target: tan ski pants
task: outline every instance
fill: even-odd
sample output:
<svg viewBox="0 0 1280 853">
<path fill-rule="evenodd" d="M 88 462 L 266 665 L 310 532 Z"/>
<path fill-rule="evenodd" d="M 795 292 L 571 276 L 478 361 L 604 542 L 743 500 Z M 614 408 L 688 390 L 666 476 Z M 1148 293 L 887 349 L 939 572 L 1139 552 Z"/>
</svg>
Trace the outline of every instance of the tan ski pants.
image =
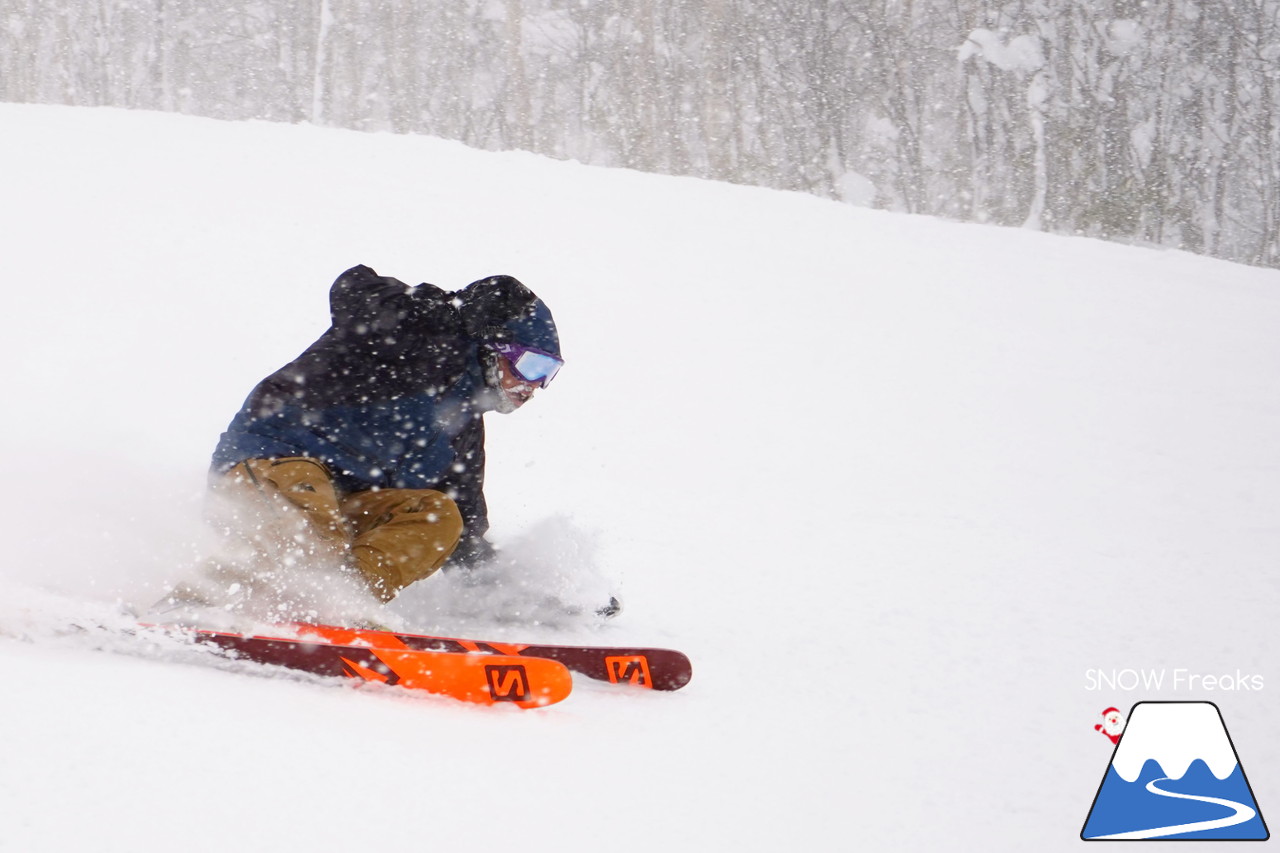
<svg viewBox="0 0 1280 853">
<path fill-rule="evenodd" d="M 258 551 L 268 555 L 301 545 L 306 551 L 356 568 L 379 599 L 389 601 L 408 585 L 431 575 L 445 563 L 463 535 L 463 521 L 455 502 L 442 493 L 434 490 L 384 489 L 359 492 L 340 497 L 324 464 L 307 456 L 275 459 L 252 459 L 238 464 L 213 484 L 214 491 L 248 509 L 253 519 L 240 534 L 248 537 Z"/>
</svg>

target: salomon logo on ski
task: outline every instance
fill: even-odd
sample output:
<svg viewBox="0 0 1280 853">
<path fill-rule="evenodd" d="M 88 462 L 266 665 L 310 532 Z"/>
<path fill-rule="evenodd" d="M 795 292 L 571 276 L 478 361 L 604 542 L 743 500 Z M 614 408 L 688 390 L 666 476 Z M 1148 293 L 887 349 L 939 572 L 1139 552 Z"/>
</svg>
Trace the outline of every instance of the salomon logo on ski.
<svg viewBox="0 0 1280 853">
<path fill-rule="evenodd" d="M 485 665 L 485 671 L 491 693 L 492 699 L 496 701 L 527 701 L 529 697 L 529 682 L 525 667 L 521 665 Z"/>
<path fill-rule="evenodd" d="M 616 684 L 625 683 L 649 688 L 653 687 L 649 670 L 647 657 L 640 655 L 635 656 L 611 656 L 605 658 L 609 682 Z"/>
</svg>

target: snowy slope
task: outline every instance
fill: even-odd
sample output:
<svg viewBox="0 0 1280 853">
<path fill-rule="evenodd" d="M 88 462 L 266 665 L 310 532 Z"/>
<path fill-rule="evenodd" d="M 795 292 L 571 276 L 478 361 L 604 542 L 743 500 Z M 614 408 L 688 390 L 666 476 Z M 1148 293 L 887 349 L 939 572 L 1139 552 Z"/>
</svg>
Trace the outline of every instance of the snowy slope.
<svg viewBox="0 0 1280 853">
<path fill-rule="evenodd" d="M 10 486 L 0 499 L 7 551 L 0 575 L 0 664 L 8 675 L 0 710 L 0 850 L 486 850 L 518 843 L 528 850 L 1072 849 L 1110 755 L 1110 743 L 1091 729 L 1102 709 L 1145 699 L 1210 699 L 1220 704 L 1264 814 L 1279 807 L 1274 618 L 1280 599 L 1280 274 L 1187 255 L 865 211 L 796 195 L 475 151 L 436 140 L 104 110 L 0 105 L 3 386 L 3 445 Z M 695 681 L 675 695 L 621 694 L 584 682 L 558 707 L 522 714 L 203 667 L 174 658 L 103 653 L 53 631 L 67 621 L 149 602 L 199 550 L 198 510 L 208 452 L 251 385 L 306 346 L 327 325 L 327 285 L 351 264 L 451 288 L 499 271 L 518 275 L 554 307 L 569 364 L 554 386 L 516 415 L 489 418 L 492 535 L 536 564 L 611 579 L 629 610 L 600 631 L 447 622 L 424 585 L 396 606 L 408 623 L 460 632 L 673 645 L 695 659 Z M 1263 691 L 1130 693 L 1087 689 L 1089 667 L 1261 673 Z"/>
</svg>

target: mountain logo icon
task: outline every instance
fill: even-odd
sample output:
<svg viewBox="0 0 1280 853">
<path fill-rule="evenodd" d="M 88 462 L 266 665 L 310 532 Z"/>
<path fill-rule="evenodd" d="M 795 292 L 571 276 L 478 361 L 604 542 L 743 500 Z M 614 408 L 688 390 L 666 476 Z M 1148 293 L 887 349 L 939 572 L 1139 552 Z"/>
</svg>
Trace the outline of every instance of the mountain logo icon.
<svg viewBox="0 0 1280 853">
<path fill-rule="evenodd" d="M 1269 833 L 1219 709 L 1213 702 L 1172 701 L 1135 703 L 1118 742 L 1081 833 L 1082 840 L 1268 840 Z"/>
</svg>

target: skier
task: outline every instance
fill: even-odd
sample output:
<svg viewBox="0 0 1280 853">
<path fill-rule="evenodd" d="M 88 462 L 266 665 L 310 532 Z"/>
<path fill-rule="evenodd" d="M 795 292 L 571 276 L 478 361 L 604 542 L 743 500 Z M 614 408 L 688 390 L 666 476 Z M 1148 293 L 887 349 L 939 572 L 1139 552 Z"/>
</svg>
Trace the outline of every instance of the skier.
<svg viewBox="0 0 1280 853">
<path fill-rule="evenodd" d="M 258 383 L 221 437 L 212 458 L 211 490 L 219 509 L 218 526 L 241 542 L 240 555 L 214 568 L 223 588 L 271 580 L 282 566 L 334 566 L 360 580 L 375 597 L 387 603 L 408 585 L 430 576 L 447 563 L 472 569 L 493 556 L 483 486 L 485 461 L 483 413 L 512 413 L 549 384 L 563 364 L 555 322 L 546 304 L 514 277 L 501 275 L 482 279 L 452 294 L 426 283 L 412 286 L 361 265 L 343 272 L 330 288 L 331 327 L 295 360 Z"/>
</svg>

